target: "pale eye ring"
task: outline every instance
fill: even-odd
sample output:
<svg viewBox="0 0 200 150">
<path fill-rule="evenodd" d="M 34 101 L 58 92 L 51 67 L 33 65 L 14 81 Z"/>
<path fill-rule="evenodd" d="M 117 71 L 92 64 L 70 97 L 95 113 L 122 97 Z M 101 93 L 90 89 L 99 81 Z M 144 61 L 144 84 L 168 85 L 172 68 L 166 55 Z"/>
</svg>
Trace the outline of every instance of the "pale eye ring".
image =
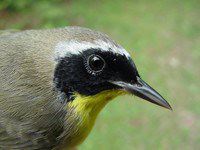
<svg viewBox="0 0 200 150">
<path fill-rule="evenodd" d="M 92 74 L 96 74 L 99 73 L 104 69 L 105 65 L 105 61 L 101 56 L 93 54 L 94 55 L 90 55 L 87 60 L 87 65 L 89 70 Z"/>
</svg>

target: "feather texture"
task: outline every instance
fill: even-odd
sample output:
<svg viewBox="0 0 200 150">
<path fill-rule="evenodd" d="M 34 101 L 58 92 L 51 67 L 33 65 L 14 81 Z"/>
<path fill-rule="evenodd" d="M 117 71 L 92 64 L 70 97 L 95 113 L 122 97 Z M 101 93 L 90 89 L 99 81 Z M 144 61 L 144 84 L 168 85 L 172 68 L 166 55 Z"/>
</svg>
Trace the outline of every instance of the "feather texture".
<svg viewBox="0 0 200 150">
<path fill-rule="evenodd" d="M 73 101 L 73 103 L 68 104 L 65 96 L 56 89 L 53 81 L 54 79 L 54 73 L 59 57 L 57 54 L 61 57 L 66 50 L 65 55 L 75 54 L 78 52 L 73 52 L 73 49 L 80 52 L 80 48 L 76 50 L 76 46 L 71 43 L 71 49 L 67 49 L 68 41 L 84 41 L 88 48 L 88 44 L 94 46 L 95 42 L 93 41 L 98 41 L 97 46 L 101 46 L 102 42 L 104 45 L 104 50 L 110 51 L 110 47 L 116 49 L 112 52 L 123 54 L 123 49 L 107 36 L 99 32 L 95 32 L 89 29 L 77 27 L 68 27 L 68 28 L 45 30 L 32 30 L 19 32 L 11 31 L 1 32 L 0 39 L 0 149 L 35 149 L 44 149 L 42 150 L 57 149 L 62 145 L 66 148 L 70 145 L 75 145 L 83 140 L 87 135 L 93 126 L 96 116 L 102 107 L 108 102 L 105 101 L 118 95 L 118 93 L 112 92 L 111 98 L 108 93 L 102 96 L 83 98 L 88 100 L 90 106 L 96 108 L 97 102 L 92 103 L 92 99 L 99 99 L 99 109 L 94 110 L 93 119 L 88 121 L 91 116 L 87 116 L 87 114 L 91 114 L 85 103 L 79 103 L 81 97 L 79 97 Z M 61 41 L 65 41 L 64 46 L 58 47 L 58 46 Z M 128 56 L 128 53 L 124 51 L 124 55 Z M 81 109 L 84 113 L 80 113 Z"/>
</svg>

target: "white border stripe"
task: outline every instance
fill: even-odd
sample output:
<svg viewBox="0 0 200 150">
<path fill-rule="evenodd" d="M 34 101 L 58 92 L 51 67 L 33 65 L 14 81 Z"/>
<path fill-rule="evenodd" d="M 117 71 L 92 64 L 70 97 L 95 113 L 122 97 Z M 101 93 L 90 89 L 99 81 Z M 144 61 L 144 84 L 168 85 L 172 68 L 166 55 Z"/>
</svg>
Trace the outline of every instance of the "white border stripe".
<svg viewBox="0 0 200 150">
<path fill-rule="evenodd" d="M 70 54 L 79 54 L 84 51 L 91 48 L 96 49 L 101 49 L 103 51 L 110 51 L 117 54 L 125 55 L 127 58 L 130 57 L 130 54 L 123 48 L 121 46 L 117 47 L 116 45 L 110 43 L 104 42 L 106 41 L 97 40 L 92 43 L 91 42 L 81 41 L 82 42 L 72 40 L 70 41 L 62 41 L 57 44 L 55 48 L 55 53 L 56 59 L 65 57 L 66 56 Z"/>
</svg>

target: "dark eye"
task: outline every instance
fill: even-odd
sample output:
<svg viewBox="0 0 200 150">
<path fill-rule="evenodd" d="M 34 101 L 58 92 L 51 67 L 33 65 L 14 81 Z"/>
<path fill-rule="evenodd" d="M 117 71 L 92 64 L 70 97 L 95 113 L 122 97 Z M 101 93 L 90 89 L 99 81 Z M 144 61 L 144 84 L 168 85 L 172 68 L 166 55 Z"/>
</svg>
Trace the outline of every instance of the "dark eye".
<svg viewBox="0 0 200 150">
<path fill-rule="evenodd" d="M 88 59 L 88 66 L 90 70 L 91 71 L 95 73 L 102 71 L 105 66 L 105 62 L 103 58 L 98 55 L 91 55 Z"/>
</svg>

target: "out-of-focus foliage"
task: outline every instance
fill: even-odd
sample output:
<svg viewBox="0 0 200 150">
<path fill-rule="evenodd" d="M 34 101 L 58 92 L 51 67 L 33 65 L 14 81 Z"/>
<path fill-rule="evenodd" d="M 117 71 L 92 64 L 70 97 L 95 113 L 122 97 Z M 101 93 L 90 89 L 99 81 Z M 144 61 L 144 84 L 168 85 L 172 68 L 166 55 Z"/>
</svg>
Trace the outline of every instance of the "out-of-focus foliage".
<svg viewBox="0 0 200 150">
<path fill-rule="evenodd" d="M 34 0 L 29 1 L 21 0 L 4 0 L 6 1 L 1 1 L 0 4 L 0 9 L 2 9 L 6 10 L 10 12 L 18 12 L 22 11 L 26 8 L 31 6 L 32 3 L 33 5 Z"/>
<path fill-rule="evenodd" d="M 43 3 L 44 5 L 44 1 L 45 3 L 47 3 L 51 5 L 54 5 L 55 4 L 64 2 L 64 0 L 52 0 L 48 1 L 46 0 L 47 1 L 43 0 L 41 1 L 39 0 L 4 0 L 0 1 L 0 9 L 2 9 L 6 10 L 10 12 L 20 12 L 25 10 L 28 9 L 34 5 L 41 5 Z"/>
<path fill-rule="evenodd" d="M 199 78 L 200 72 L 200 10 L 200 0 L 128 0 L 124 1 L 120 0 L 48 0 L 0 0 L 0 29 L 25 29 L 62 27 L 70 25 L 77 25 L 91 28 L 105 32 L 118 41 L 133 55 L 133 58 L 137 65 L 141 76 L 163 95 L 172 105 L 174 111 L 170 112 L 138 99 L 138 98 L 128 96 L 124 98 L 118 98 L 110 103 L 103 111 L 97 120 L 96 126 L 84 144 L 80 146 L 80 149 L 87 150 L 105 150 L 114 149 L 118 150 L 145 149 L 189 149 L 200 149 L 200 113 L 199 102 L 200 82 Z"/>
<path fill-rule="evenodd" d="M 0 25 L 0 29 L 2 25 L 3 26 L 7 26 L 11 28 L 32 28 L 45 28 L 65 26 L 67 22 L 68 21 L 63 19 L 67 17 L 68 17 L 67 8 L 69 2 L 68 1 L 58 0 L 53 0 L 49 1 L 45 0 L 38 1 L 32 0 L 27 1 L 25 0 L 7 0 L 3 1 L 0 1 L 0 9 L 2 10 L 2 14 L 1 14 L 4 19 L 5 22 L 1 22 Z M 12 22 L 16 22 L 13 25 Z M 23 20 L 22 22 L 19 20 Z"/>
</svg>

